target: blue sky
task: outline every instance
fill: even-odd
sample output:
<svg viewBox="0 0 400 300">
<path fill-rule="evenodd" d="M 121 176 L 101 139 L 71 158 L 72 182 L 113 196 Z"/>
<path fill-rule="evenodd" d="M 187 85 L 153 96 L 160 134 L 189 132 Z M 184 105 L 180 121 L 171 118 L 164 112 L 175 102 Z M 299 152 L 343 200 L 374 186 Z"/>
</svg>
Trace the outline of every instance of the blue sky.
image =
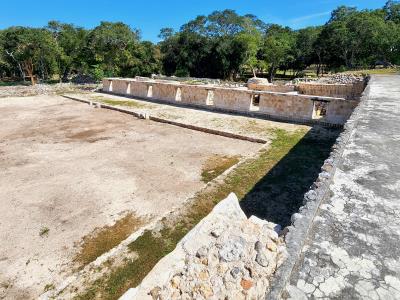
<svg viewBox="0 0 400 300">
<path fill-rule="evenodd" d="M 329 18 L 330 12 L 339 5 L 355 6 L 361 9 L 383 7 L 386 0 L 266 0 L 203 0 L 199 1 L 181 0 L 153 0 L 149 1 L 137 0 L 23 0 L 7 1 L 3 0 L 0 9 L 0 29 L 15 25 L 38 27 L 46 25 L 48 20 L 57 20 L 82 26 L 88 28 L 94 27 L 101 21 L 121 21 L 141 30 L 143 39 L 157 42 L 160 28 L 165 27 L 171 27 L 178 29 L 183 24 L 200 14 L 206 15 L 215 10 L 233 9 L 242 14 L 252 13 L 267 23 L 276 23 L 289 26 L 296 29 L 312 25 L 324 24 Z"/>
</svg>

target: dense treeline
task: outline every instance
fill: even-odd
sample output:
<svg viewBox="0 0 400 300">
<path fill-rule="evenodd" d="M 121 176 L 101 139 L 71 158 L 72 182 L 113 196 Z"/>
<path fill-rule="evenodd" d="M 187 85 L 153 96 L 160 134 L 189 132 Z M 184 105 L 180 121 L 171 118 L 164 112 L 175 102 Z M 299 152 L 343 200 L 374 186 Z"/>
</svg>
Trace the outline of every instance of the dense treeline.
<svg viewBox="0 0 400 300">
<path fill-rule="evenodd" d="M 60 79 L 66 81 L 71 74 L 89 74 L 98 79 L 107 76 L 127 76 L 142 75 L 147 76 L 160 71 L 161 58 L 158 46 L 146 41 L 140 41 L 139 32 L 122 23 L 103 22 L 97 27 L 92 30 L 88 30 L 69 24 L 63 24 L 52 20 L 47 27 L 43 28 L 11 27 L 0 32 L 0 77 L 8 76 L 25 78 L 29 77 L 33 82 L 38 78 L 45 80 L 57 75 Z"/>
<path fill-rule="evenodd" d="M 199 16 L 181 27 L 177 33 L 172 28 L 163 28 L 160 33 L 161 42 L 155 44 L 145 41 L 141 41 L 139 31 L 121 23 L 103 22 L 92 30 L 52 21 L 44 28 L 11 27 L 0 31 L 0 77 L 13 77 L 30 78 L 33 82 L 37 79 L 50 79 L 57 75 L 60 80 L 68 80 L 71 74 L 89 74 L 96 78 L 107 76 L 148 76 L 153 73 L 161 72 L 169 75 L 233 79 L 245 74 L 268 76 L 272 80 L 278 70 L 285 72 L 291 69 L 297 75 L 311 65 L 316 66 L 317 73 L 327 70 L 336 70 L 373 67 L 377 64 L 400 64 L 400 1 L 389 0 L 382 9 L 360 11 L 355 8 L 342 6 L 333 11 L 330 19 L 325 25 L 297 30 L 274 24 L 267 24 L 252 15 L 240 16 L 231 10 L 217 11 L 207 16 Z"/>
</svg>

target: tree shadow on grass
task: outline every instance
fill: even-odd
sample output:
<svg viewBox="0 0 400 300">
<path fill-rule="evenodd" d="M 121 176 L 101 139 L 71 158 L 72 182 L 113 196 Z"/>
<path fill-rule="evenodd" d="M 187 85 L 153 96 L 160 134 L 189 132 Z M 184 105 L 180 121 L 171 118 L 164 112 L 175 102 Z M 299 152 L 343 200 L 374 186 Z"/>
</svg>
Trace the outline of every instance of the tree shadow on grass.
<svg viewBox="0 0 400 300">
<path fill-rule="evenodd" d="M 283 227 L 290 225 L 290 219 L 293 214 L 299 211 L 299 209 L 303 204 L 303 199 L 304 195 L 317 178 L 324 162 L 328 157 L 335 142 L 341 131 L 340 129 L 328 129 L 318 126 L 314 126 L 289 152 L 286 156 L 282 159 L 253 187 L 251 191 L 244 196 L 240 204 L 247 216 L 254 215 L 262 219 L 279 224 Z"/>
</svg>

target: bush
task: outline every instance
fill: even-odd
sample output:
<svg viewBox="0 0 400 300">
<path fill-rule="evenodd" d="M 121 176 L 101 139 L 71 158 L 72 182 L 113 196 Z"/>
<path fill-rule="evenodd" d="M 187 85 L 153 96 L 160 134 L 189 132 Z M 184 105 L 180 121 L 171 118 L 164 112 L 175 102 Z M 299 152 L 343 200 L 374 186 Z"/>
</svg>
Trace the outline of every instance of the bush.
<svg viewBox="0 0 400 300">
<path fill-rule="evenodd" d="M 89 73 L 97 82 L 102 80 L 105 76 L 103 69 L 98 65 L 94 65 L 96 66 L 92 66 L 92 67 L 89 72 Z"/>
</svg>

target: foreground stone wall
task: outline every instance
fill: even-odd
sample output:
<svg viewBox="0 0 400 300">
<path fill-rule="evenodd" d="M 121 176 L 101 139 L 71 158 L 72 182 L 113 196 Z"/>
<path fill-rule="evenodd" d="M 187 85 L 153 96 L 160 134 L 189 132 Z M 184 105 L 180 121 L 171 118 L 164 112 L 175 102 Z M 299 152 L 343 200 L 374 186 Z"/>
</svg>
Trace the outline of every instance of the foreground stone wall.
<svg viewBox="0 0 400 300">
<path fill-rule="evenodd" d="M 248 219 L 241 209 L 237 197 L 232 193 L 228 198 L 217 204 L 213 211 L 180 241 L 174 251 L 162 259 L 145 278 L 139 286 L 128 291 L 121 299 L 125 300 L 180 299 L 262 299 L 269 288 L 271 278 L 278 267 L 282 264 L 286 257 L 286 248 L 278 234 L 280 227 L 275 224 L 252 217 Z"/>
<path fill-rule="evenodd" d="M 345 124 L 346 122 L 350 117 L 354 110 L 358 105 L 360 101 L 354 100 L 340 101 L 336 99 L 332 99 L 327 105 L 327 114 L 325 118 L 326 121 L 330 123 L 339 124 Z"/>
<path fill-rule="evenodd" d="M 272 117 L 296 122 L 317 123 L 322 123 L 334 125 L 343 125 L 351 114 L 358 102 L 353 100 L 345 100 L 344 98 L 324 97 L 309 95 L 299 95 L 292 92 L 288 93 L 281 93 L 265 91 L 258 91 L 245 88 L 234 88 L 218 87 L 211 85 L 196 85 L 182 84 L 178 82 L 172 82 L 141 79 L 140 80 L 130 79 L 108 78 L 103 80 L 103 91 L 120 95 L 144 98 L 152 100 L 163 101 L 177 104 L 181 103 L 190 106 L 203 107 L 225 111 L 245 113 L 267 117 Z M 316 116 L 315 107 L 315 102 L 322 102 L 327 103 L 326 108 L 326 114 L 324 117 Z M 318 93 L 318 87 L 312 91 Z"/>
<path fill-rule="evenodd" d="M 180 101 L 183 103 L 197 105 L 207 105 L 207 101 L 209 93 L 210 90 L 207 89 L 200 86 L 182 85 L 181 90 Z"/>
<path fill-rule="evenodd" d="M 252 104 L 252 93 L 250 93 L 246 90 L 232 89 L 225 88 L 223 89 L 214 89 L 214 104 L 216 107 L 229 110 L 230 109 L 241 111 L 250 111 Z"/>
<path fill-rule="evenodd" d="M 290 286 L 290 278 L 293 272 L 296 272 L 296 265 L 301 258 L 302 250 L 305 242 L 316 219 L 317 214 L 323 201 L 332 195 L 331 187 L 333 178 L 339 165 L 343 164 L 343 154 L 351 136 L 355 134 L 354 130 L 360 116 L 360 111 L 369 97 L 370 89 L 369 85 L 364 92 L 360 104 L 355 107 L 353 112 L 345 123 L 343 131 L 337 139 L 335 144 L 332 148 L 329 158 L 325 160 L 318 177 L 309 190 L 304 196 L 303 205 L 291 218 L 292 224 L 286 228 L 285 241 L 286 247 L 288 254 L 287 258 L 277 271 L 271 283 L 271 289 L 267 291 L 266 300 L 288 299 L 308 299 L 302 293 L 298 293 L 299 289 L 294 286 Z M 333 101 L 334 111 L 329 117 L 336 118 L 340 115 L 341 105 Z M 310 268 L 306 272 L 315 278 L 320 273 L 311 273 Z M 326 276 L 333 278 L 330 272 L 322 274 L 323 278 Z M 355 105 L 359 101 L 349 101 L 350 105 Z M 311 286 L 307 285 L 312 291 L 316 289 Z M 334 290 L 339 286 L 334 282 Z M 321 263 L 325 260 L 321 258 Z M 328 289 L 332 288 L 328 284 Z"/>
<path fill-rule="evenodd" d="M 260 111 L 272 115 L 283 116 L 295 118 L 299 118 L 307 120 L 313 115 L 314 104 L 309 97 L 295 95 L 291 95 L 280 93 L 266 93 L 260 95 Z"/>
</svg>

